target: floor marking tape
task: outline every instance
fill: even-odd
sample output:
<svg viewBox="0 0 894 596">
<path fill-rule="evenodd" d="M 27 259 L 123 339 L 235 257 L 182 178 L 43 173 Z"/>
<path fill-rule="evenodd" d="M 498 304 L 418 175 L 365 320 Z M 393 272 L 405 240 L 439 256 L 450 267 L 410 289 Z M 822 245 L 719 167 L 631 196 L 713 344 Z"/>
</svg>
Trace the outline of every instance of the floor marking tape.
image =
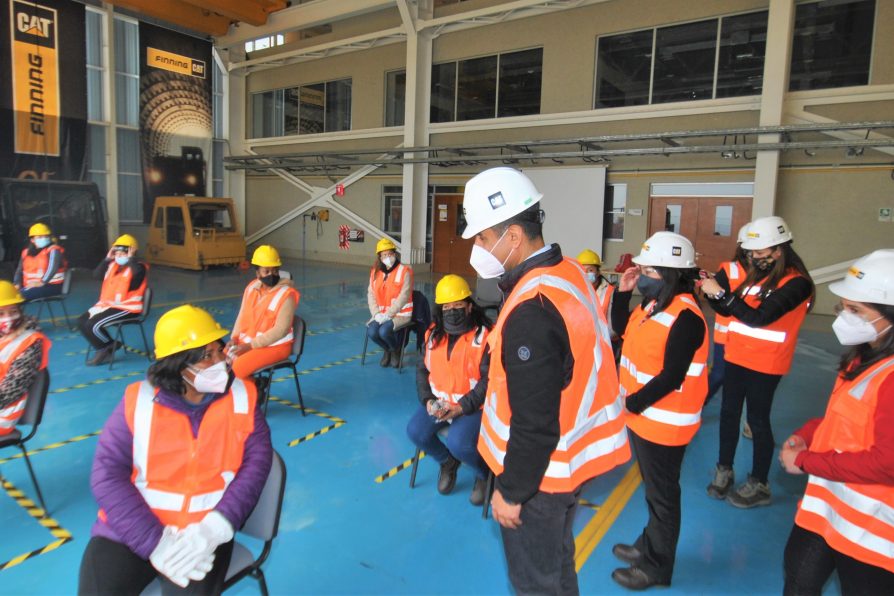
<svg viewBox="0 0 894 596">
<path fill-rule="evenodd" d="M 81 435 L 62 441 L 49 444 L 27 452 L 29 456 L 61 447 L 70 444 L 78 442 L 97 436 L 101 433 L 101 429 L 90 433 Z M 21 452 L 6 458 L 0 459 L 0 464 L 2 464 L 17 459 L 21 459 L 23 456 Z"/>
<path fill-rule="evenodd" d="M 46 512 L 6 479 L 2 479 L 2 486 L 6 493 L 33 518 L 49 531 L 56 540 L 42 547 L 17 556 L 5 562 L 0 563 L 0 571 L 19 565 L 27 560 L 52 551 L 73 540 L 71 533 L 61 527 L 57 521 L 47 516 Z"/>
<path fill-rule="evenodd" d="M 417 461 L 416 455 L 406 460 L 397 466 L 391 469 L 385 473 L 375 478 L 375 483 L 380 483 L 394 476 L 403 470 L 413 465 L 414 461 Z M 425 451 L 421 451 L 417 460 L 420 460 L 426 456 Z"/>
<path fill-rule="evenodd" d="M 578 499 L 578 505 L 589 508 L 595 511 L 599 511 L 601 505 L 591 502 L 585 499 Z"/>
<path fill-rule="evenodd" d="M 288 443 L 288 447 L 292 447 L 296 446 L 301 443 L 308 441 L 316 437 L 320 436 L 329 432 L 344 425 L 343 421 L 342 423 L 336 423 L 304 436 L 293 440 Z"/>
<path fill-rule="evenodd" d="M 81 383 L 67 387 L 60 388 L 49 391 L 49 394 L 57 394 L 85 388 L 92 386 L 99 385 L 136 376 L 144 376 L 146 371 L 131 371 L 126 373 L 105 378 L 96 379 L 83 383 Z"/>
<path fill-rule="evenodd" d="M 292 440 L 288 443 L 288 447 L 292 447 L 327 433 L 346 424 L 346 421 L 340 418 L 312 408 L 304 407 L 305 412 L 331 421 L 335 423 L 312 433 Z M 299 410 L 301 409 L 301 404 L 273 396 L 269 396 L 268 400 L 274 402 Z"/>
</svg>

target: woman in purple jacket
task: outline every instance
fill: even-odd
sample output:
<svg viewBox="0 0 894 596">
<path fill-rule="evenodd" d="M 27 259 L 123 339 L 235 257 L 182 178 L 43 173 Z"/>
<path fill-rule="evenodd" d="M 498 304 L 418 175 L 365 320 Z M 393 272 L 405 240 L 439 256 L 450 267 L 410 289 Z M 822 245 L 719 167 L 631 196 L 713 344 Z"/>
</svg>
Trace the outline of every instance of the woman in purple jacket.
<svg viewBox="0 0 894 596">
<path fill-rule="evenodd" d="M 258 500 L 271 466 L 272 452 L 269 429 L 262 412 L 256 408 L 256 392 L 252 382 L 235 379 L 225 363 L 222 339 L 227 333 L 206 311 L 186 304 L 162 315 L 155 329 L 156 362 L 148 369 L 147 380 L 130 385 L 100 434 L 91 476 L 91 487 L 101 509 L 81 563 L 78 594 L 138 594 L 157 577 L 162 580 L 162 593 L 219 594 L 222 590 L 233 547 L 234 530 L 240 528 Z"/>
</svg>

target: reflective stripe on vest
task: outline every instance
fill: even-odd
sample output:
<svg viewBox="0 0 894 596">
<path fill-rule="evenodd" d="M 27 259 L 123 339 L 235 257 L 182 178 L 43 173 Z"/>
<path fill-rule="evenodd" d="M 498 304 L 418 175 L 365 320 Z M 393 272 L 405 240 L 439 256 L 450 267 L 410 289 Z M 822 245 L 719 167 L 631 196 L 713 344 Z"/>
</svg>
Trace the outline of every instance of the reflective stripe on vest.
<svg viewBox="0 0 894 596">
<path fill-rule="evenodd" d="M 453 348 L 448 358 L 448 338 L 444 335 L 436 347 L 431 345 L 431 329 L 426 335 L 425 365 L 429 372 L 429 384 L 433 395 L 440 399 L 456 404 L 459 400 L 476 386 L 480 377 L 480 365 L 484 350 L 484 343 L 488 334 L 487 327 L 481 327 L 476 330 L 471 330 L 456 339 Z"/>
<path fill-rule="evenodd" d="M 35 329 L 27 329 L 8 342 L 0 351 L 0 365 L 4 365 L 4 369 L 10 362 L 13 355 L 17 353 L 20 347 L 27 340 L 37 333 Z"/>
<path fill-rule="evenodd" d="M 283 285 L 271 292 L 263 292 L 263 283 L 258 279 L 249 284 L 244 293 L 239 315 L 240 325 L 239 340 L 243 343 L 250 343 L 256 338 L 270 330 L 275 324 L 287 296 L 294 296 L 296 309 L 300 300 L 300 293 L 289 285 Z M 268 345 L 274 346 L 292 342 L 294 338 L 292 326 L 290 324 L 287 333 L 281 338 Z"/>
<path fill-rule="evenodd" d="M 106 270 L 100 294 L 100 298 L 95 307 L 120 309 L 133 313 L 142 313 L 142 303 L 148 279 L 148 264 L 142 264 L 145 272 L 141 285 L 133 291 L 129 289 L 133 271 L 131 265 L 120 266 L 115 262 L 111 262 Z"/>
<path fill-rule="evenodd" d="M 33 329 L 26 329 L 14 337 L 0 339 L 0 380 L 4 379 L 11 366 L 19 356 L 27 350 L 38 340 L 42 341 L 42 357 L 37 369 L 42 370 L 47 366 L 48 354 L 51 342 L 41 333 Z M 0 435 L 5 435 L 12 431 L 18 421 L 24 413 L 28 394 L 27 389 L 20 397 L 0 410 Z"/>
<path fill-rule="evenodd" d="M 413 284 L 413 270 L 402 264 L 398 264 L 387 277 L 378 267 L 372 268 L 370 276 L 370 286 L 376 299 L 379 313 L 384 313 L 391 308 L 399 296 L 403 285 L 404 275 L 409 276 L 409 284 L 412 291 Z M 408 301 L 397 311 L 397 316 L 408 317 L 412 316 L 413 307 L 411 291 Z"/>
<path fill-rule="evenodd" d="M 64 274 L 67 268 L 64 253 L 64 249 L 58 245 L 52 244 L 40 250 L 36 255 L 29 255 L 29 249 L 24 249 L 21 254 L 23 281 L 23 287 L 28 288 L 35 287 L 37 283 L 41 282 L 49 267 L 49 258 L 51 252 L 58 252 L 59 263 L 56 271 L 51 279 L 45 283 L 54 285 L 63 283 L 64 279 Z"/>
<path fill-rule="evenodd" d="M 745 269 L 735 261 L 727 261 L 720 264 L 720 267 L 726 274 L 729 283 L 730 291 L 735 291 L 745 279 Z M 727 341 L 728 329 L 728 325 L 732 317 L 715 313 L 714 326 L 714 334 L 713 335 L 715 344 L 725 345 Z"/>
</svg>

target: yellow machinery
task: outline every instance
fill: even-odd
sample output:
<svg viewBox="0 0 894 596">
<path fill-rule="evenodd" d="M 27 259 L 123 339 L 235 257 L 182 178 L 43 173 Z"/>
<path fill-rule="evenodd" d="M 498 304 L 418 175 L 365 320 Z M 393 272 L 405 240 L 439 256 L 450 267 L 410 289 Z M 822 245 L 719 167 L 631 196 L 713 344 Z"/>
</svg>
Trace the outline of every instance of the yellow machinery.
<svg viewBox="0 0 894 596">
<path fill-rule="evenodd" d="M 150 263 L 195 270 L 201 270 L 213 265 L 224 265 L 237 266 L 245 260 L 246 244 L 235 218 L 233 199 L 186 196 L 156 197 L 148 237 L 147 258 Z"/>
</svg>

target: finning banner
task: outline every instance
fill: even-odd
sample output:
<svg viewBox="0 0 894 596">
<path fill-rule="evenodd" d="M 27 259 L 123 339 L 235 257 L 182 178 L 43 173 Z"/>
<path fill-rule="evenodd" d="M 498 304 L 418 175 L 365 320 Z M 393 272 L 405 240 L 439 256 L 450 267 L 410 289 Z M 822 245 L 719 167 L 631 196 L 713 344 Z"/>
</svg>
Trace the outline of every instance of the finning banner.
<svg viewBox="0 0 894 596">
<path fill-rule="evenodd" d="M 155 197 L 163 196 L 193 194 L 199 196 L 206 195 L 207 164 L 210 156 L 213 126 L 212 115 L 212 85 L 210 67 L 212 51 L 210 42 L 141 22 L 139 31 L 141 52 L 140 81 L 140 126 L 143 175 L 144 221 L 149 222 Z"/>
<path fill-rule="evenodd" d="M 0 73 L 8 73 L 10 84 L 0 87 L 0 177 L 78 180 L 83 178 L 87 126 L 85 16 L 84 5 L 66 0 L 3 0 L 0 12 L 0 31 L 4 32 L 0 52 Z"/>
</svg>

